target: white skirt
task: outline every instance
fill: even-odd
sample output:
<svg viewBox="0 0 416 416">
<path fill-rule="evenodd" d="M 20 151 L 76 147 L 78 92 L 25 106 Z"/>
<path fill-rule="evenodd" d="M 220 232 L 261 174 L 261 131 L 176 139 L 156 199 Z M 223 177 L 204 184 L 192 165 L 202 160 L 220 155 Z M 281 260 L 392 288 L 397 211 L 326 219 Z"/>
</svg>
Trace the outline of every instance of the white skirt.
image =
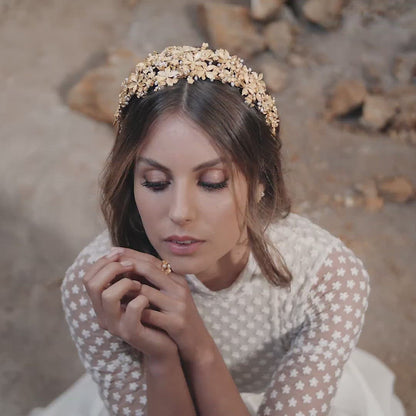
<svg viewBox="0 0 416 416">
<path fill-rule="evenodd" d="M 374 356 L 360 349 L 355 349 L 346 364 L 331 409 L 330 416 L 405 416 L 405 412 L 401 402 L 394 393 L 394 374 L 379 360 Z M 28 416 L 109 416 L 99 395 L 97 386 L 89 375 L 85 374 L 79 379 L 66 391 L 45 408 L 37 408 L 31 411 Z M 241 396 L 252 416 L 255 416 L 262 400 L 264 394 L 242 393 Z"/>
</svg>

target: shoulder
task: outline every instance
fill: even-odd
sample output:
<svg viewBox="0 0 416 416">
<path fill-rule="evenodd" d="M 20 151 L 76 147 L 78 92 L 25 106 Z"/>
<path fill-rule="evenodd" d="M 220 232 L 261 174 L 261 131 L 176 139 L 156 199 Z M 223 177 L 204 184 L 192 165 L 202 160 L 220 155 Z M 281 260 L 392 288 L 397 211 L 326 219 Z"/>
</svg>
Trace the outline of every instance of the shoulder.
<svg viewBox="0 0 416 416">
<path fill-rule="evenodd" d="M 317 242 L 325 244 L 334 241 L 338 239 L 326 230 L 305 217 L 291 212 L 288 216 L 273 223 L 269 226 L 268 231 L 269 238 L 276 242 L 281 242 L 289 240 L 292 242 L 296 240 L 299 240 L 305 243 L 315 243 Z"/>
<path fill-rule="evenodd" d="M 111 239 L 108 230 L 105 230 L 94 238 L 89 244 L 82 249 L 68 269 L 67 268 L 65 279 L 67 279 L 69 275 L 72 277 L 75 272 L 82 277 L 83 274 L 88 267 L 101 257 L 105 255 L 111 248 Z"/>
<path fill-rule="evenodd" d="M 273 246 L 277 248 L 293 277 L 290 290 L 282 292 L 277 289 L 278 303 L 284 305 L 288 311 L 296 315 L 296 319 L 302 319 L 307 314 L 323 311 L 336 305 L 353 311 L 358 317 L 362 317 L 367 307 L 367 301 L 369 293 L 369 276 L 362 261 L 338 238 L 306 218 L 295 214 L 290 214 L 289 216 L 274 224 L 268 230 L 269 239 Z"/>
<path fill-rule="evenodd" d="M 280 220 L 270 225 L 267 230 L 267 237 L 271 245 L 277 249 L 294 276 L 303 274 L 316 272 L 329 253 L 337 246 L 343 246 L 342 241 L 323 228 L 313 222 L 307 218 L 291 212 L 287 217 Z"/>
</svg>

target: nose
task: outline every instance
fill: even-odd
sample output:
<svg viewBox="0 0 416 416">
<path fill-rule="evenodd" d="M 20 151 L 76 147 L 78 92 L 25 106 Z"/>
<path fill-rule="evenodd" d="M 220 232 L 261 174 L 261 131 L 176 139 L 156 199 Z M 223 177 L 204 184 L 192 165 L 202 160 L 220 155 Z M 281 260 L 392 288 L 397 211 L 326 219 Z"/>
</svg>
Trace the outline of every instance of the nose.
<svg viewBox="0 0 416 416">
<path fill-rule="evenodd" d="M 169 209 L 169 217 L 171 221 L 178 225 L 183 225 L 188 223 L 192 221 L 195 217 L 195 201 L 189 188 L 184 184 L 176 184 L 172 190 L 172 194 L 171 205 Z"/>
</svg>

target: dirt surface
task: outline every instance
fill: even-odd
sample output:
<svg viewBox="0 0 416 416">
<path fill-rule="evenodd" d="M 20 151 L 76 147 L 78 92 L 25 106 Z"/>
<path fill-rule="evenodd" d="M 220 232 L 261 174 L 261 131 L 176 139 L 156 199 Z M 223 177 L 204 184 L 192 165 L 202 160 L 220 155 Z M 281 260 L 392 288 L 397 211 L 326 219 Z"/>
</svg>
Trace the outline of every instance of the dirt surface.
<svg viewBox="0 0 416 416">
<path fill-rule="evenodd" d="M 112 142 L 113 129 L 69 109 L 65 102 L 65 93 L 86 70 L 101 62 L 109 48 L 127 47 L 142 55 L 170 44 L 200 45 L 206 39 L 196 23 L 192 1 L 142 1 L 102 0 L 98 2 L 46 0 L 35 2 L 24 0 L 7 0 L 0 4 L 1 80 L 0 118 L 2 149 L 0 156 L 0 219 L 2 275 L 0 330 L 2 345 L 0 352 L 0 414 L 7 416 L 25 415 L 32 407 L 45 405 L 70 385 L 83 372 L 61 311 L 59 285 L 64 272 L 80 249 L 104 227 L 97 206 L 97 178 Z M 304 27 L 296 42 L 307 64 L 290 67 L 286 88 L 276 96 L 281 117 L 286 169 L 296 212 L 307 216 L 344 240 L 364 261 L 372 279 L 370 306 L 359 346 L 383 360 L 396 374 L 396 392 L 403 401 L 409 416 L 416 415 L 414 389 L 416 385 L 415 277 L 416 263 L 416 203 L 385 203 L 381 211 L 371 212 L 362 207 L 339 203 L 355 184 L 380 176 L 405 175 L 416 187 L 416 146 L 406 142 L 393 140 L 383 133 L 366 131 L 349 120 L 327 122 L 323 116 L 328 92 L 337 79 L 362 76 L 363 64 L 375 65 L 382 77 L 382 85 L 388 89 L 396 84 L 389 67 L 397 51 L 416 49 L 416 8 L 413 1 L 373 1 L 352 1 L 344 11 L 343 22 L 338 30 L 327 32 L 311 26 Z M 263 57 L 252 61 L 254 67 Z"/>
</svg>

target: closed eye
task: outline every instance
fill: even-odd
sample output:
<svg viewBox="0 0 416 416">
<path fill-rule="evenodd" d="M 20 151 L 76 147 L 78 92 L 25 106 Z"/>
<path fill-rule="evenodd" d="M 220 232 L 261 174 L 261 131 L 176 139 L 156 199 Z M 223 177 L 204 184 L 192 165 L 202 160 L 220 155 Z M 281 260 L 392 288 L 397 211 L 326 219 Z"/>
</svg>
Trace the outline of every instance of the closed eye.
<svg viewBox="0 0 416 416">
<path fill-rule="evenodd" d="M 221 182 L 213 183 L 200 181 L 199 180 L 198 185 L 202 187 L 209 192 L 226 188 L 228 185 L 228 180 L 225 180 Z"/>
<path fill-rule="evenodd" d="M 142 182 L 142 185 L 150 189 L 155 192 L 163 191 L 163 190 L 167 188 L 167 187 L 170 183 L 170 181 L 153 181 L 155 182 L 145 180 L 146 181 Z"/>
<path fill-rule="evenodd" d="M 140 184 L 150 189 L 154 192 L 159 192 L 164 190 L 170 185 L 170 181 L 148 181 L 146 180 Z M 228 179 L 221 182 L 214 183 L 199 181 L 197 185 L 209 192 L 226 188 L 228 185 Z"/>
</svg>

